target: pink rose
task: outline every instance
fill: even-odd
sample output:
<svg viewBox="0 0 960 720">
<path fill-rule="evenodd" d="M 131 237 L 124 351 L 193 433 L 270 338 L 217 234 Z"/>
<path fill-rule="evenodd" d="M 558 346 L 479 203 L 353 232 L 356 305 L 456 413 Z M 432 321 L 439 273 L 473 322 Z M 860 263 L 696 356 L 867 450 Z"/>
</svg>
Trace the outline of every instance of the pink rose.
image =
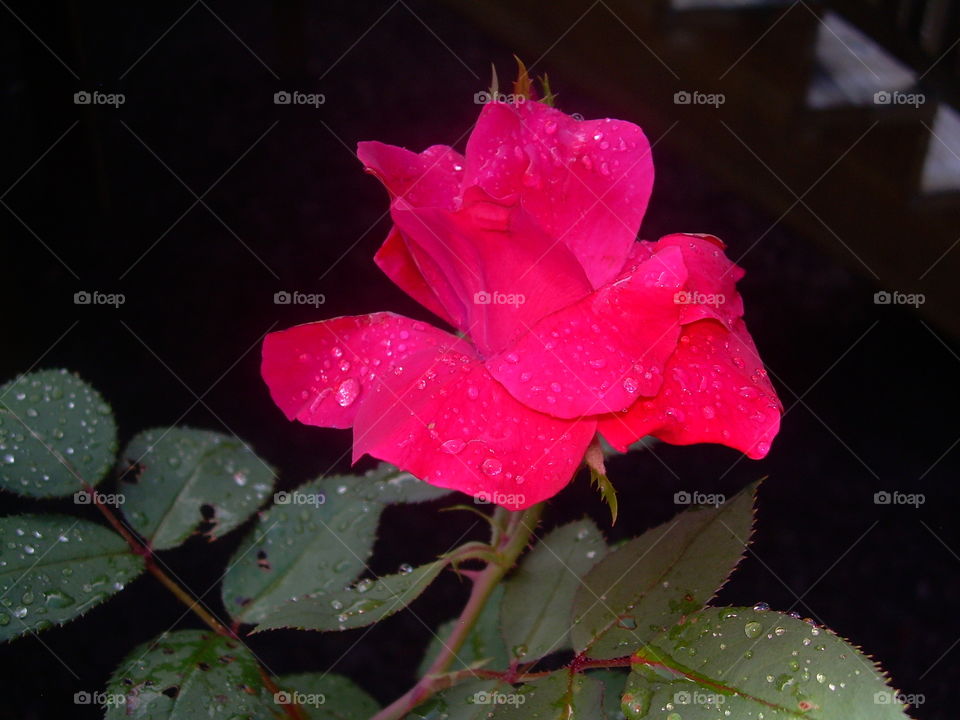
<svg viewBox="0 0 960 720">
<path fill-rule="evenodd" d="M 462 156 L 448 146 L 434 146 L 419 154 L 376 142 L 360 143 L 358 157 L 389 189 L 394 226 L 374 260 L 397 285 L 456 330 L 460 336 L 392 313 L 333 318 L 269 334 L 264 343 L 262 372 L 274 400 L 289 418 L 313 425 L 354 429 L 354 461 L 366 454 L 388 461 L 430 483 L 490 499 L 516 511 L 552 496 L 569 482 L 597 431 L 619 450 L 649 434 L 675 444 L 719 442 L 761 459 L 777 432 L 782 409 L 742 319 L 743 305 L 735 285 L 744 272 L 723 255 L 723 244 L 711 235 L 673 234 L 654 242 L 636 242 L 654 176 L 648 141 L 638 126 L 618 120 L 579 121 L 540 102 L 486 104 Z"/>
</svg>

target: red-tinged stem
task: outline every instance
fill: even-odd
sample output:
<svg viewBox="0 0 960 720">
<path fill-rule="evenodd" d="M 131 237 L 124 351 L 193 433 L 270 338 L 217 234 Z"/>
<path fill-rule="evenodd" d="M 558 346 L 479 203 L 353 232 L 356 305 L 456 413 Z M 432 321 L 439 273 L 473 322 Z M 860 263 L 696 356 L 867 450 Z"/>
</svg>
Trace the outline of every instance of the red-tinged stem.
<svg viewBox="0 0 960 720">
<path fill-rule="evenodd" d="M 441 651 L 422 678 L 406 693 L 374 716 L 371 720 L 398 720 L 436 693 L 452 684 L 451 677 L 447 672 L 477 621 L 494 589 L 512 567 L 527 546 L 543 510 L 541 503 L 521 512 L 511 513 L 498 508 L 494 516 L 496 562 L 490 562 L 472 578 L 473 584 L 469 598 L 460 615 L 454 629 L 444 642 Z M 483 671 L 466 671 L 470 673 L 480 673 L 484 677 Z"/>
<path fill-rule="evenodd" d="M 235 629 L 227 627 L 201 605 L 200 601 L 193 596 L 173 579 L 157 564 L 151 548 L 136 537 L 128 530 L 117 516 L 99 499 L 95 488 L 84 482 L 84 490 L 91 496 L 91 503 L 95 505 L 107 521 L 128 544 L 134 553 L 144 558 L 146 570 L 212 630 L 219 635 L 236 640 L 239 636 Z M 265 669 L 258 664 L 263 685 L 269 694 L 275 695 L 280 691 Z M 295 704 L 283 704 L 283 710 L 291 720 L 307 720 L 300 707 Z"/>
</svg>

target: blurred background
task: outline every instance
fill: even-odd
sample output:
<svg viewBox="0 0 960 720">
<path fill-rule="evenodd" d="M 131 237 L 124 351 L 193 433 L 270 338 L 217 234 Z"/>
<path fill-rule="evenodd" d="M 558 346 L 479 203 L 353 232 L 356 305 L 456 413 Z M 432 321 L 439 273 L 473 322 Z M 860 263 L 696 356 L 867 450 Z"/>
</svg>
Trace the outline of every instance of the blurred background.
<svg viewBox="0 0 960 720">
<path fill-rule="evenodd" d="M 429 320 L 429 315 L 389 282 L 370 260 L 388 230 L 386 194 L 353 156 L 357 140 L 376 139 L 418 150 L 439 142 L 462 148 L 479 110 L 474 96 L 488 87 L 493 62 L 503 83 L 515 73 L 514 52 L 537 74 L 548 73 L 563 111 L 638 122 L 653 143 L 657 178 L 642 238 L 678 231 L 716 233 L 748 275 L 742 282 L 747 322 L 787 410 L 782 431 L 765 461 L 750 461 L 725 448 L 657 446 L 610 462 L 622 514 L 609 539 L 627 538 L 674 515 L 678 490 L 731 494 L 763 475 L 754 545 L 718 602 L 751 605 L 759 601 L 821 621 L 881 660 L 899 689 L 919 699 L 914 718 L 948 718 L 960 678 L 960 536 L 956 524 L 960 462 L 960 281 L 960 4 L 955 0 L 857 0 L 774 2 L 747 0 L 444 1 L 347 2 L 180 0 L 163 3 L 2 2 L 0 6 L 2 300 L 5 311 L 0 380 L 32 368 L 68 367 L 99 388 L 116 410 L 123 442 L 143 428 L 177 423 L 235 433 L 279 469 L 282 489 L 349 466 L 350 433 L 288 424 L 259 379 L 259 341 L 270 330 L 331 316 L 390 310 Z M 0 647 L 1 718 L 99 717 L 97 708 L 73 705 L 74 692 L 99 690 L 130 648 L 172 627 L 198 626 L 151 578 L 145 577 L 79 622 Z M 457 614 L 468 589 L 449 573 L 410 608 L 375 628 L 334 635 L 266 633 L 250 645 L 276 673 L 328 668 L 349 675 L 384 703 L 408 688 L 432 626 Z M 426 559 L 484 531 L 466 512 L 436 515 L 437 505 L 387 511 L 372 567 L 375 572 Z M 175 573 L 217 613 L 223 613 L 215 583 L 243 531 L 211 544 L 197 538 L 165 557 Z M 582 476 L 549 505 L 545 528 L 589 513 L 607 528 L 608 513 Z M 69 501 L 35 502 L 4 496 L 2 511 L 78 510 Z M 274 304 L 277 291 L 324 294 L 321 307 Z M 77 293 L 123 293 L 123 305 L 75 304 Z M 922 493 L 923 504 L 882 503 L 881 492 Z M 296 92 L 302 100 L 277 105 L 274 94 Z"/>
</svg>

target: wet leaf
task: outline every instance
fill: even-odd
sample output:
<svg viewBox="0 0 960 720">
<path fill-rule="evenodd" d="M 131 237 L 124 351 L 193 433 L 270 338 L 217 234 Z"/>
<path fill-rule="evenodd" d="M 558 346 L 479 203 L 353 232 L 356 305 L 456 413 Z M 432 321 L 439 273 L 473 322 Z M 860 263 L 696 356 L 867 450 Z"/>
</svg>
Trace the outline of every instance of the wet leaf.
<svg viewBox="0 0 960 720">
<path fill-rule="evenodd" d="M 324 593 L 305 595 L 270 611 L 258 626 L 255 632 L 271 629 L 288 628 L 327 631 L 352 629 L 373 624 L 401 610 L 418 597 L 443 569 L 446 561 L 436 561 L 404 572 L 383 576 L 375 580 L 363 579 L 347 588 Z"/>
<path fill-rule="evenodd" d="M 570 614 L 575 595 L 581 586 L 581 578 L 606 555 L 607 549 L 603 536 L 591 520 L 585 519 L 556 528 L 540 540 L 529 554 L 525 556 L 514 574 L 505 584 L 506 590 L 501 609 L 500 621 L 504 640 L 514 655 L 524 663 L 557 651 L 570 648 Z"/>
<path fill-rule="evenodd" d="M 282 700 L 296 700 L 299 707 L 308 720 L 367 720 L 381 708 L 373 698 L 348 678 L 338 675 L 323 673 L 303 673 L 284 676 L 277 679 L 277 686 L 289 695 Z"/>
<path fill-rule="evenodd" d="M 894 691 L 890 689 L 872 661 L 831 631 L 784 614 L 750 608 L 710 608 L 687 617 L 682 623 L 657 635 L 637 655 L 629 683 L 633 713 L 626 717 L 644 717 L 651 709 L 656 713 L 671 712 L 685 720 L 702 720 L 728 716 L 748 720 L 804 717 L 813 720 L 893 720 L 907 717 Z"/>
<path fill-rule="evenodd" d="M 141 557 L 132 553 L 125 541 L 109 529 L 85 520 L 59 515 L 20 515 L 0 518 L 0 641 L 63 624 L 101 603 L 119 591 L 142 572 L 144 565 Z"/>
<path fill-rule="evenodd" d="M 113 674 L 106 691 L 107 708 L 105 720 L 195 720 L 201 718 L 232 720 L 265 720 L 282 716 L 282 707 L 263 686 L 256 659 L 239 641 L 226 638 L 209 631 L 182 630 L 167 633 L 134 649 Z"/>
<path fill-rule="evenodd" d="M 363 479 L 349 476 L 312 481 L 292 491 L 276 493 L 277 504 L 260 514 L 254 527 L 239 546 L 229 563 L 222 587 L 224 605 L 235 620 L 245 623 L 257 623 L 290 600 L 304 595 L 340 591 L 362 573 L 371 554 L 383 505 L 365 499 L 372 492 L 363 485 Z"/>
<path fill-rule="evenodd" d="M 130 523 L 155 550 L 178 546 L 199 530 L 211 540 L 219 538 L 245 521 L 272 492 L 275 472 L 239 439 L 211 431 L 180 428 L 160 428 L 139 433 L 125 448 L 121 457 L 121 468 L 127 470 L 120 487 L 126 500 L 121 509 Z"/>
<path fill-rule="evenodd" d="M 359 478 L 353 478 L 352 481 L 358 484 L 357 493 L 369 500 L 386 504 L 407 503 L 419 503 L 434 500 L 450 494 L 452 490 L 435 486 L 420 480 L 408 472 L 399 469 L 387 463 L 381 463 L 378 467 Z"/>
<path fill-rule="evenodd" d="M 585 576 L 574 602 L 572 635 L 574 648 L 594 658 L 611 658 L 626 655 L 652 633 L 673 624 L 682 616 L 703 608 L 723 584 L 739 562 L 745 550 L 752 524 L 755 485 L 751 485 L 718 507 L 692 507 L 671 520 L 616 548 Z"/>
<path fill-rule="evenodd" d="M 0 487 L 28 497 L 61 497 L 81 491 L 83 481 L 94 486 L 102 479 L 112 465 L 117 446 L 115 422 L 111 410 L 99 393 L 78 377 L 63 370 L 46 370 L 22 375 L 0 387 Z"/>
<path fill-rule="evenodd" d="M 517 688 L 500 681 L 471 681 L 442 692 L 430 703 L 421 708 L 412 717 L 428 719 L 465 720 L 596 720 L 602 716 L 603 684 L 591 675 L 573 674 L 562 670 Z"/>
</svg>

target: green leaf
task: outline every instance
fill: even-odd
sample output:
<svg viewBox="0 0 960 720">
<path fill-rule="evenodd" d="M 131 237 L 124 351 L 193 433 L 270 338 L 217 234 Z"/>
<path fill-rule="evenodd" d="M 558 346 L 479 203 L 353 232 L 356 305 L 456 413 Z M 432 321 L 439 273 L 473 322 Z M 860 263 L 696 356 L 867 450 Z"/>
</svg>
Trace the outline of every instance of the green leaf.
<svg viewBox="0 0 960 720">
<path fill-rule="evenodd" d="M 121 485 L 126 501 L 122 509 L 130 523 L 149 543 L 153 549 L 167 549 L 181 544 L 193 534 L 202 523 L 210 524 L 203 534 L 211 540 L 217 539 L 242 523 L 259 507 L 272 491 L 275 473 L 239 439 L 211 431 L 179 428 L 161 428 L 143 432 L 134 437 L 122 453 L 121 466 L 132 468 Z"/>
<path fill-rule="evenodd" d="M 495 587 L 470 633 L 456 656 L 452 671 L 474 667 L 480 664 L 489 669 L 506 669 L 509 663 L 509 656 L 501 638 L 499 623 L 501 604 L 504 593 L 505 584 L 500 584 Z M 440 625 L 428 646 L 417 673 L 421 677 L 425 674 L 443 647 L 443 643 L 455 628 L 458 621 L 454 618 Z"/>
<path fill-rule="evenodd" d="M 376 468 L 368 472 L 361 478 L 349 478 L 349 482 L 357 482 L 360 486 L 358 493 L 369 500 L 386 504 L 407 503 L 419 503 L 434 500 L 450 494 L 452 490 L 435 486 L 420 480 L 411 474 L 386 463 L 382 463 Z"/>
<path fill-rule="evenodd" d="M 873 662 L 857 649 L 828 630 L 780 613 L 743 608 L 710 608 L 686 618 L 684 622 L 660 634 L 638 653 L 630 678 L 633 717 L 644 717 L 649 710 L 672 710 L 685 720 L 727 717 L 750 719 L 808 718 L 812 720 L 890 720 L 908 717 Z"/>
<path fill-rule="evenodd" d="M 503 638 L 515 657 L 527 662 L 570 647 L 570 611 L 582 577 L 607 553 L 607 546 L 601 533 L 590 519 L 585 519 L 556 528 L 540 540 L 523 560 L 513 576 L 505 583 L 506 589 L 500 616 Z"/>
<path fill-rule="evenodd" d="M 291 628 L 326 631 L 351 629 L 376 623 L 404 608 L 420 595 L 441 571 L 446 564 L 445 560 L 438 560 L 411 570 L 381 577 L 376 580 L 364 579 L 347 588 L 324 593 L 306 595 L 271 611 L 254 632 L 272 629 Z"/>
<path fill-rule="evenodd" d="M 282 716 L 282 708 L 263 686 L 257 662 L 251 653 L 239 642 L 208 631 L 182 630 L 165 634 L 136 648 L 114 673 L 107 687 L 107 720 L 195 720 L 201 718 L 240 720 L 263 720 Z"/>
<path fill-rule="evenodd" d="M 624 720 L 625 716 L 621 709 L 621 702 L 629 672 L 619 669 L 604 669 L 606 670 L 588 671 L 589 676 L 603 683 L 603 713 L 601 717 L 605 720 Z"/>
<path fill-rule="evenodd" d="M 283 676 L 277 679 L 277 686 L 288 696 L 275 699 L 284 701 L 295 700 L 308 720 L 366 720 L 377 712 L 380 708 L 379 704 L 367 693 L 346 677 L 322 673 L 305 673 Z"/>
<path fill-rule="evenodd" d="M 468 680 L 439 693 L 407 715 L 405 720 L 488 720 L 492 705 L 485 703 L 477 703 L 478 695 L 481 700 L 487 695 L 496 692 L 513 692 L 512 686 L 499 680 Z"/>
<path fill-rule="evenodd" d="M 681 616 L 702 609 L 722 585 L 741 559 L 751 530 L 753 497 L 756 485 L 752 485 L 717 507 L 693 507 L 666 523 L 612 550 L 605 559 L 586 575 L 574 601 L 572 637 L 574 648 L 598 659 L 619 657 L 627 654 L 653 632 L 675 623 Z"/>
<path fill-rule="evenodd" d="M 256 624 L 290 600 L 303 595 L 339 591 L 362 573 L 372 552 L 382 505 L 365 499 L 361 479 L 353 477 L 333 477 L 310 482 L 291 492 L 276 494 L 277 504 L 260 514 L 254 527 L 239 546 L 230 562 L 222 587 L 223 603 L 235 621 Z"/>
<path fill-rule="evenodd" d="M 0 518 L 0 641 L 65 623 L 104 601 L 141 573 L 144 567 L 143 558 L 133 553 L 121 537 L 106 528 L 88 521 L 61 515 L 21 515 Z"/>
<path fill-rule="evenodd" d="M 112 412 L 99 393 L 78 377 L 63 370 L 47 370 L 22 375 L 0 387 L 0 487 L 28 497 L 61 497 L 81 491 L 82 481 L 95 486 L 111 467 L 117 449 L 116 428 Z"/>
<path fill-rule="evenodd" d="M 574 674 L 562 670 L 517 688 L 501 681 L 470 681 L 439 694 L 432 702 L 420 708 L 413 717 L 453 720 L 531 720 L 596 720 L 602 716 L 603 687 L 601 682 L 590 675 Z"/>
</svg>

